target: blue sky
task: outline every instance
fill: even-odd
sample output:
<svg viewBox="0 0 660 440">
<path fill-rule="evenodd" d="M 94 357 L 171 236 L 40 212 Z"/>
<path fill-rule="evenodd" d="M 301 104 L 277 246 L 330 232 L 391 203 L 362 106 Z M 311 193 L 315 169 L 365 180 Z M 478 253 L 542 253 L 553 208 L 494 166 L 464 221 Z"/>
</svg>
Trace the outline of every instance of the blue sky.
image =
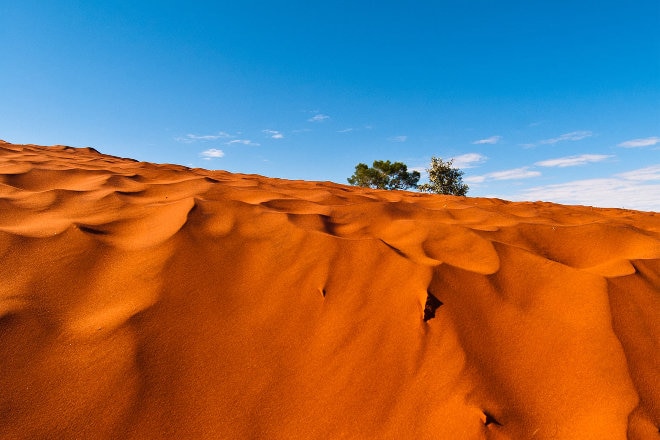
<svg viewBox="0 0 660 440">
<path fill-rule="evenodd" d="M 0 138 L 10 142 L 94 147 L 105 153 L 152 161 L 293 179 L 324 180 L 345 183 L 357 163 L 379 159 L 405 162 L 409 167 L 424 170 L 432 156 L 455 159 L 470 187 L 469 195 L 660 211 L 660 3 L 656 0 L 623 1 L 511 0 L 313 2 L 307 1 L 63 1 L 0 0 Z"/>
</svg>

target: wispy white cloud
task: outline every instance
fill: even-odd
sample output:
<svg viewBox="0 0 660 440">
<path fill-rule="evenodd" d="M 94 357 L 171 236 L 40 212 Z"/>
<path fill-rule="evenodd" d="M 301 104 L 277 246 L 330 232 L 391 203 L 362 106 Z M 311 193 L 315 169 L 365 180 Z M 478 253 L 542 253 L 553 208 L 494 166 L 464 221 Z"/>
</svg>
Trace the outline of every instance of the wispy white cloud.
<svg viewBox="0 0 660 440">
<path fill-rule="evenodd" d="M 487 178 L 488 177 L 494 180 L 506 180 L 523 179 L 537 177 L 541 175 L 541 172 L 537 171 L 531 170 L 527 167 L 523 167 L 519 168 L 494 172 L 487 174 Z"/>
<path fill-rule="evenodd" d="M 216 149 L 209 149 L 200 153 L 200 156 L 206 160 L 210 160 L 216 158 L 220 158 L 224 156 L 225 154 L 222 150 Z"/>
<path fill-rule="evenodd" d="M 465 153 L 467 154 L 460 155 L 453 158 L 453 166 L 459 168 L 467 169 L 468 168 L 472 168 L 486 161 L 487 157 L 481 154 L 477 153 Z"/>
<path fill-rule="evenodd" d="M 372 130 L 374 126 L 368 125 L 363 125 L 365 126 L 355 128 L 353 127 L 349 127 L 344 129 L 338 130 L 337 129 L 337 133 L 347 133 L 360 131 L 367 130 Z"/>
<path fill-rule="evenodd" d="M 479 175 L 475 176 L 468 176 L 463 178 L 464 183 L 472 184 L 481 183 L 485 181 L 487 177 L 486 175 Z"/>
<path fill-rule="evenodd" d="M 565 141 L 577 141 L 593 136 L 593 133 L 590 131 L 576 131 L 567 133 L 554 138 L 542 140 L 538 143 L 543 144 L 554 144 Z"/>
<path fill-rule="evenodd" d="M 617 177 L 623 178 L 627 180 L 638 181 L 649 181 L 656 180 L 660 181 L 660 164 L 656 164 L 651 166 L 627 172 L 623 173 L 617 174 Z"/>
<path fill-rule="evenodd" d="M 388 138 L 389 141 L 392 142 L 401 143 L 406 142 L 406 141 L 408 137 L 404 135 L 398 135 L 400 136 L 396 136 Z"/>
<path fill-rule="evenodd" d="M 267 130 L 263 130 L 263 132 L 271 137 L 271 138 L 276 139 L 280 139 L 284 138 L 284 135 L 280 132 L 275 130 L 265 129 Z"/>
<path fill-rule="evenodd" d="M 550 185 L 535 187 L 523 191 L 513 198 L 519 200 L 539 200 L 552 201 L 557 203 L 587 205 L 606 207 L 614 207 L 652 211 L 660 211 L 660 183 L 655 183 L 651 181 L 660 181 L 660 163 L 649 167 L 618 174 L 609 178 L 579 180 Z"/>
<path fill-rule="evenodd" d="M 329 116 L 322 114 L 319 113 L 312 117 L 307 120 L 310 122 L 322 122 L 330 118 Z"/>
<path fill-rule="evenodd" d="M 656 145 L 660 143 L 660 137 L 650 137 L 646 138 L 635 139 L 631 140 L 620 143 L 618 146 L 626 148 L 630 148 L 643 147 L 652 146 Z"/>
<path fill-rule="evenodd" d="M 185 143 L 192 143 L 198 141 L 212 141 L 220 139 L 225 139 L 233 137 L 227 133 L 223 132 L 218 132 L 220 133 L 209 135 L 202 135 L 188 134 L 184 136 L 175 138 L 177 141 Z"/>
<path fill-rule="evenodd" d="M 495 135 L 497 136 L 492 136 L 487 138 L 478 140 L 471 143 L 476 145 L 483 144 L 497 144 L 502 138 L 502 136 L 501 136 Z"/>
<path fill-rule="evenodd" d="M 545 167 L 567 167 L 584 165 L 588 163 L 600 162 L 614 156 L 610 155 L 586 154 L 581 154 L 583 155 L 570 156 L 559 158 L 546 160 L 534 163 L 535 165 Z"/>
<path fill-rule="evenodd" d="M 541 174 L 539 171 L 531 170 L 527 167 L 522 167 L 513 169 L 493 172 L 477 176 L 469 176 L 463 179 L 466 183 L 481 183 L 487 180 L 514 180 L 531 178 L 540 176 Z"/>
<path fill-rule="evenodd" d="M 258 146 L 261 144 L 245 139 L 235 139 L 226 143 L 226 145 L 235 145 L 237 144 L 249 146 Z"/>
</svg>

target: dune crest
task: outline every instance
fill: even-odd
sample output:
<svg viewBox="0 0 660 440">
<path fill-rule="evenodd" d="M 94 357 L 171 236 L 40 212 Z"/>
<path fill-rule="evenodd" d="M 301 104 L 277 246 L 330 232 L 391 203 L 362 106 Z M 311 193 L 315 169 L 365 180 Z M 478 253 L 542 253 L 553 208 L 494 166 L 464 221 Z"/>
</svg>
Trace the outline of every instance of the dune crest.
<svg viewBox="0 0 660 440">
<path fill-rule="evenodd" d="M 93 149 L 0 143 L 0 390 L 0 439 L 63 438 L 131 439 L 218 438 L 310 439 L 658 439 L 660 420 L 660 220 L 659 213 L 369 190 L 324 182 L 291 181 L 141 162 L 104 155 Z"/>
</svg>

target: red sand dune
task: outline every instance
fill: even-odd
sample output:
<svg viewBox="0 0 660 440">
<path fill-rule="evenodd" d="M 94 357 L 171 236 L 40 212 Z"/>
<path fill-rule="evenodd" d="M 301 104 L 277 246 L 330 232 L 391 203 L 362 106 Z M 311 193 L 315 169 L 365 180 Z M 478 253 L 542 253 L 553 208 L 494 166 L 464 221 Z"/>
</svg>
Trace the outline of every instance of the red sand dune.
<svg viewBox="0 0 660 440">
<path fill-rule="evenodd" d="M 0 144 L 0 439 L 659 439 L 660 418 L 660 214 L 623 210 L 368 190 L 321 182 L 289 181 L 133 161 L 100 154 L 93 149 Z"/>
</svg>

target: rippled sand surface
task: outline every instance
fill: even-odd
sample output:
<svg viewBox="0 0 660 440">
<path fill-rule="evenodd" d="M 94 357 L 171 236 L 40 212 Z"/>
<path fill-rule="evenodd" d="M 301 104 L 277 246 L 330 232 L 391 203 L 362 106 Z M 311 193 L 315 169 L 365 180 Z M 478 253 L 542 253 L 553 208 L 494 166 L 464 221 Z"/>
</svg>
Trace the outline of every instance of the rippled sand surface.
<svg viewBox="0 0 660 440">
<path fill-rule="evenodd" d="M 660 213 L 369 190 L 322 182 L 291 181 L 135 161 L 103 155 L 94 150 L 0 143 L 0 439 L 627 439 L 659 439 L 660 418 Z"/>
</svg>

